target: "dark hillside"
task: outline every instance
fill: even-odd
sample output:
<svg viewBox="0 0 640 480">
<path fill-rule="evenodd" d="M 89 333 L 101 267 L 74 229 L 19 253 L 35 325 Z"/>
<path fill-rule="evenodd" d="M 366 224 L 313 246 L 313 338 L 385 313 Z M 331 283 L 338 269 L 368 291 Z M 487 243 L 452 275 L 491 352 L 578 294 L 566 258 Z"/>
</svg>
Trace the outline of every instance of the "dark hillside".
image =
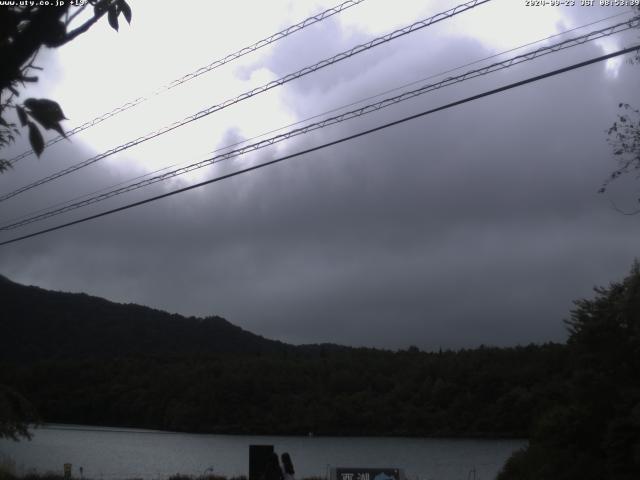
<svg viewBox="0 0 640 480">
<path fill-rule="evenodd" d="M 217 316 L 204 318 L 186 317 L 132 304 L 120 304 L 84 294 L 48 291 L 37 287 L 20 285 L 0 276 L 0 360 L 18 360 L 108 358 L 144 355 L 171 355 L 225 353 L 267 353 L 288 348 L 283 343 L 266 339 L 246 331 Z"/>
<path fill-rule="evenodd" d="M 221 433 L 357 435 L 480 436 L 527 436 L 531 418 L 548 408 L 564 390 L 566 346 L 552 344 L 510 348 L 485 348 L 427 353 L 414 347 L 398 352 L 324 344 L 295 347 L 253 335 L 218 317 L 188 318 L 136 305 L 123 305 L 82 294 L 59 293 L 21 285 L 5 280 L 0 281 L 3 315 L 0 325 L 0 382 L 28 398 L 44 421 Z"/>
</svg>

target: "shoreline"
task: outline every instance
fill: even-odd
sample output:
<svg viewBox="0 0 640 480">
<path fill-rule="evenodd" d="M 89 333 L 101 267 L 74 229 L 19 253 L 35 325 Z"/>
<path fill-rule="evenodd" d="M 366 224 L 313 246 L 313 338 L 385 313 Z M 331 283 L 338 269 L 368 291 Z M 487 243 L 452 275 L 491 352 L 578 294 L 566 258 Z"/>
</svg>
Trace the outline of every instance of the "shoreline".
<svg viewBox="0 0 640 480">
<path fill-rule="evenodd" d="M 33 433 L 39 429 L 47 430 L 78 431 L 109 433 L 128 433 L 170 435 L 220 436 L 239 437 L 262 437 L 285 438 L 283 437 L 328 439 L 335 438 L 351 438 L 355 439 L 362 438 L 426 439 L 441 440 L 489 440 L 493 441 L 508 440 L 530 441 L 525 436 L 483 433 L 476 434 L 422 435 L 396 434 L 372 434 L 368 433 L 356 434 L 341 433 L 331 434 L 318 434 L 312 433 L 307 435 L 296 433 L 259 433 L 237 432 L 209 432 L 175 431 L 153 429 L 133 426 L 93 425 L 71 424 L 52 422 L 44 422 L 35 426 L 30 426 L 29 430 Z"/>
</svg>

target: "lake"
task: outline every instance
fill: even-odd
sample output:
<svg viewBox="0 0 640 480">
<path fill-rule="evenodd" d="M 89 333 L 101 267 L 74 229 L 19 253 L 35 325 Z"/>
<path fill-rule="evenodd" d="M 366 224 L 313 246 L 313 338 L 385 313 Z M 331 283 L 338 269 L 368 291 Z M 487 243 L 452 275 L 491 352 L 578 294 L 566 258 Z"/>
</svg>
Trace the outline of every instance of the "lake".
<svg viewBox="0 0 640 480">
<path fill-rule="evenodd" d="M 83 467 L 83 476 L 95 479 L 164 479 L 173 474 L 201 475 L 206 471 L 227 476 L 247 475 L 249 444 L 272 444 L 278 453 L 290 452 L 296 471 L 296 478 L 325 477 L 331 467 L 395 467 L 404 468 L 407 480 L 492 480 L 512 452 L 526 445 L 526 440 L 436 439 L 373 437 L 312 437 L 221 435 L 187 434 L 134 429 L 122 429 L 64 425 L 46 425 L 37 429 L 31 441 L 12 442 L 0 439 L 0 462 L 8 460 L 15 462 L 17 473 L 56 471 L 62 473 L 64 463 L 72 463 L 72 475 L 80 477 L 79 467 Z"/>
</svg>

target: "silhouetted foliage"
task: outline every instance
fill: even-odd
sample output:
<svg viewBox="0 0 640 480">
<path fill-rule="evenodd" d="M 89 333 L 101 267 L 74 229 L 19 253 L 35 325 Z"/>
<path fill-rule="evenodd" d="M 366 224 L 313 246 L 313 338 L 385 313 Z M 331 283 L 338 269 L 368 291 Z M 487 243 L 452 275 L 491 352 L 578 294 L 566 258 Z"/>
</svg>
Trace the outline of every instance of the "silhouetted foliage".
<svg viewBox="0 0 640 480">
<path fill-rule="evenodd" d="M 608 131 L 608 142 L 612 148 L 614 156 L 618 164 L 618 168 L 614 170 L 604 182 L 597 193 L 605 193 L 611 182 L 623 175 L 640 170 L 640 111 L 627 103 L 619 103 L 618 107 L 620 111 L 616 120 Z M 634 57 L 629 63 L 640 64 L 640 50 L 637 50 Z M 640 209 L 634 210 L 629 212 L 625 212 L 616 207 L 622 213 L 633 215 L 640 213 Z M 635 8 L 640 15 L 640 5 Z M 637 201 L 640 202 L 640 196 Z"/>
<path fill-rule="evenodd" d="M 621 112 L 616 120 L 608 132 L 608 142 L 611 146 L 618 163 L 618 168 L 611 173 L 609 177 L 600 188 L 599 193 L 604 193 L 611 182 L 624 174 L 630 173 L 634 171 L 640 171 L 640 111 L 625 103 L 620 103 L 619 106 Z M 640 212 L 639 210 L 630 213 L 636 214 Z"/>
<path fill-rule="evenodd" d="M 8 438 L 17 441 L 21 438 L 31 439 L 31 435 L 29 431 L 29 426 L 37 421 L 37 417 L 31 404 L 21 395 L 13 389 L 0 385 L 0 438 Z"/>
<path fill-rule="evenodd" d="M 60 106 L 52 100 L 29 98 L 20 103 L 16 100 L 19 95 L 19 87 L 38 81 L 38 77 L 33 75 L 32 70 L 43 70 L 33 64 L 41 48 L 57 48 L 71 41 L 91 28 L 105 13 L 112 28 L 118 30 L 118 19 L 121 14 L 129 24 L 133 13 L 125 0 L 89 0 L 83 5 L 75 5 L 70 2 L 62 2 L 57 6 L 41 4 L 43 2 L 15 2 L 15 5 L 4 5 L 0 11 L 0 150 L 13 142 L 20 131 L 17 125 L 6 118 L 6 111 L 15 110 L 20 126 L 27 129 L 30 143 L 35 153 L 40 156 L 44 149 L 45 142 L 39 127 L 49 130 L 54 130 L 64 137 L 64 131 L 60 123 L 65 117 Z M 74 22 L 88 6 L 93 6 L 93 15 L 79 25 L 71 27 Z M 0 159 L 0 174 L 11 167 L 11 163 L 5 159 Z"/>
<path fill-rule="evenodd" d="M 499 479 L 569 479 L 628 480 L 640 478 L 640 383 L 637 376 L 640 371 L 640 264 L 635 262 L 629 275 L 623 282 L 613 284 L 606 288 L 595 288 L 595 299 L 575 301 L 576 307 L 567 323 L 570 333 L 565 384 L 562 393 L 550 408 L 537 417 L 532 428 L 530 448 L 514 455 L 509 461 Z"/>
<path fill-rule="evenodd" d="M 409 357 L 408 353 L 361 349 L 330 353 L 324 358 L 296 348 L 287 353 L 202 355 L 169 357 L 143 356 L 104 360 L 91 359 L 43 360 L 32 362 L 0 362 L 0 374 L 32 399 L 44 419 L 50 422 L 127 426 L 182 431 L 224 433 L 351 435 L 478 436 L 522 437 L 528 435 L 529 419 L 549 406 L 549 396 L 545 382 L 564 359 L 562 348 L 556 344 L 505 349 L 489 348 L 439 354 L 425 352 Z"/>
</svg>

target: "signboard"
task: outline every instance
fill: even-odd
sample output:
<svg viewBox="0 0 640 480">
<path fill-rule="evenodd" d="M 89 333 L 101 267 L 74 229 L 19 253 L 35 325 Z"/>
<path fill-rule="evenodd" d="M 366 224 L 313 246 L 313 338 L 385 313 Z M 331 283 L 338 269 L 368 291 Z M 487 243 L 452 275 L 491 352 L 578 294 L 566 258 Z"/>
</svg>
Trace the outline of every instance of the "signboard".
<svg viewBox="0 0 640 480">
<path fill-rule="evenodd" d="M 404 480 L 402 470 L 397 468 L 346 468 L 340 467 L 335 469 L 334 480 Z"/>
</svg>

